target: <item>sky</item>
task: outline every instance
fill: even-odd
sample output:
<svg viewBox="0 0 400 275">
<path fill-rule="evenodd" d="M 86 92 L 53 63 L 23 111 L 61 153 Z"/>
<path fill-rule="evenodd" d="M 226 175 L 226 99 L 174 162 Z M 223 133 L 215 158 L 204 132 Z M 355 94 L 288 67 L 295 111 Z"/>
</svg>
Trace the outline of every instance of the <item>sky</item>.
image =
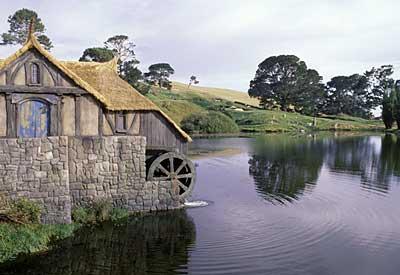
<svg viewBox="0 0 400 275">
<path fill-rule="evenodd" d="M 140 62 L 139 67 L 144 72 L 152 63 L 169 62 L 175 70 L 173 80 L 188 82 L 190 75 L 196 75 L 200 81 L 200 85 L 234 89 L 246 91 L 259 63 L 269 56 L 284 54 L 294 54 L 304 60 L 309 68 L 315 69 L 322 75 L 325 83 L 334 76 L 362 73 L 374 66 L 392 63 L 395 67 L 395 78 L 400 78 L 400 15 L 400 1 L 396 0 L 209 0 L 140 0 L 84 1 L 72 0 L 66 1 L 44 0 L 40 1 L 0 0 L 0 33 L 6 32 L 8 28 L 7 17 L 19 9 L 26 8 L 35 10 L 47 28 L 46 33 L 53 43 L 52 55 L 61 60 L 78 60 L 85 48 L 102 45 L 106 39 L 116 34 L 127 34 L 136 45 L 136 56 Z M 4 58 L 15 51 L 18 47 L 0 46 L 0 58 Z"/>
</svg>

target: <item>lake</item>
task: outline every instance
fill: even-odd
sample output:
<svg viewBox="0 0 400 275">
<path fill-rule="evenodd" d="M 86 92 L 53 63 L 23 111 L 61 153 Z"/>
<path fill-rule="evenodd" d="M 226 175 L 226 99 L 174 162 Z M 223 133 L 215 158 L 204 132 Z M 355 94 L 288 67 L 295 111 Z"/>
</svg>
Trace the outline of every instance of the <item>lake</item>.
<svg viewBox="0 0 400 275">
<path fill-rule="evenodd" d="M 203 200 L 210 202 L 208 206 L 133 218 L 129 222 L 116 225 L 105 224 L 93 229 L 84 229 L 72 239 L 62 242 L 58 248 L 42 256 L 31 257 L 24 262 L 0 270 L 1 274 L 228 274 L 399 274 L 400 268 L 400 173 L 400 139 L 393 135 L 364 134 L 304 135 L 300 136 L 272 135 L 250 138 L 230 138 L 196 139 L 190 150 L 201 154 L 195 160 L 199 177 L 191 200 Z"/>
</svg>

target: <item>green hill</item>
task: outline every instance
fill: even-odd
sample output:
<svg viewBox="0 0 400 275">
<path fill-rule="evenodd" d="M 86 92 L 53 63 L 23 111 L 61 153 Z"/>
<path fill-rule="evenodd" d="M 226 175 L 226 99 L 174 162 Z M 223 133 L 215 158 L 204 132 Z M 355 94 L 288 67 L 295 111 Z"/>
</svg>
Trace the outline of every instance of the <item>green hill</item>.
<svg viewBox="0 0 400 275">
<path fill-rule="evenodd" d="M 258 100 L 251 98 L 245 93 L 237 91 L 215 88 L 199 87 L 197 86 L 188 88 L 186 84 L 174 82 L 171 91 L 152 87 L 151 92 L 146 95 L 154 102 L 175 121 L 180 125 L 184 118 L 194 114 L 205 113 L 212 111 L 220 112 L 232 118 L 237 124 L 242 132 L 247 132 L 262 133 L 269 132 L 322 131 L 333 130 L 337 131 L 344 130 L 350 131 L 369 130 L 384 130 L 383 122 L 374 120 L 368 120 L 352 117 L 346 115 L 332 116 L 328 116 L 316 119 L 316 127 L 313 126 L 313 117 L 303 115 L 296 113 L 291 113 L 279 111 L 265 110 L 258 109 Z"/>
</svg>

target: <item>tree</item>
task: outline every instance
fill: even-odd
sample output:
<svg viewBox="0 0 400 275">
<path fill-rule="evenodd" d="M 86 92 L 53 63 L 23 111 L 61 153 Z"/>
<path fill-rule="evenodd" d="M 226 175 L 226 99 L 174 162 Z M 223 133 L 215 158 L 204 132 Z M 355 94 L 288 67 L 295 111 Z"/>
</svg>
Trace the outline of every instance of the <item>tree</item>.
<svg viewBox="0 0 400 275">
<path fill-rule="evenodd" d="M 171 86 L 169 79 L 169 78 L 173 73 L 174 75 L 174 70 L 169 63 L 158 63 L 154 64 L 149 67 L 149 72 L 145 73 L 144 76 L 147 82 L 154 85 L 158 85 L 159 87 L 163 87 L 170 88 Z"/>
<path fill-rule="evenodd" d="M 400 81 L 398 80 L 392 89 L 391 92 L 392 93 L 390 103 L 392 106 L 393 120 L 397 122 L 396 123 L 399 130 L 400 128 Z"/>
<path fill-rule="evenodd" d="M 121 73 L 121 77 L 131 85 L 135 87 L 139 81 L 143 79 L 143 76 L 141 71 L 137 68 L 136 64 L 138 64 L 134 61 L 132 60 L 130 61 L 129 61 L 122 63 Z"/>
<path fill-rule="evenodd" d="M 306 63 L 300 60 L 297 56 L 291 55 L 281 55 L 279 56 L 271 56 L 258 65 L 255 77 L 250 83 L 250 87 L 248 91 L 249 95 L 260 99 L 262 105 L 267 108 L 273 107 L 277 104 L 280 105 L 280 109 L 283 111 L 287 111 L 289 106 L 293 105 L 297 108 L 303 108 L 302 104 L 306 104 L 310 101 L 304 99 L 308 97 L 308 91 L 312 90 L 316 91 L 321 89 L 321 83 L 322 77 L 320 77 L 317 71 L 307 69 Z"/>
<path fill-rule="evenodd" d="M 104 43 L 105 48 L 112 51 L 114 55 L 118 57 L 119 71 L 121 71 L 123 66 L 123 63 L 129 61 L 133 64 L 137 64 L 140 62 L 136 59 L 134 49 L 135 45 L 133 42 L 129 41 L 129 37 L 125 35 L 116 35 L 107 39 Z"/>
<path fill-rule="evenodd" d="M 53 46 L 51 40 L 44 34 L 45 30 L 45 27 L 41 20 L 35 11 L 27 9 L 20 9 L 12 15 L 8 17 L 8 22 L 10 26 L 8 32 L 1 35 L 2 39 L 1 45 L 12 45 L 23 44 L 26 42 L 31 21 L 33 20 L 34 24 L 33 28 L 36 35 L 37 39 L 41 45 L 43 45 L 45 49 L 50 50 Z"/>
<path fill-rule="evenodd" d="M 389 91 L 394 87 L 394 80 L 390 77 L 393 73 L 393 65 L 384 65 L 376 69 L 374 67 L 370 70 L 365 72 L 364 75 L 368 80 L 369 87 L 367 93 L 366 97 L 368 98 L 369 105 L 372 109 L 381 105 L 384 94 Z"/>
<path fill-rule="evenodd" d="M 80 57 L 79 61 L 86 61 L 103 62 L 107 62 L 114 58 L 114 53 L 110 50 L 105 48 L 97 47 L 92 47 L 94 48 L 89 48 L 84 51 L 82 56 Z"/>
<path fill-rule="evenodd" d="M 382 105 L 382 119 L 385 125 L 386 130 L 387 129 L 391 129 L 396 118 L 396 114 L 398 118 L 398 112 L 395 112 L 396 105 L 398 105 L 396 96 L 396 92 L 393 88 L 393 90 L 384 94 Z"/>
<path fill-rule="evenodd" d="M 331 79 L 327 84 L 326 91 L 327 89 L 327 96 L 324 109 L 324 113 L 336 115 L 341 113 L 360 117 L 369 118 L 371 115 L 371 110 L 376 104 L 375 99 L 370 97 L 369 83 L 367 77 L 358 74 L 354 74 L 349 76 L 338 76 Z"/>
<path fill-rule="evenodd" d="M 142 73 L 136 66 L 139 62 L 136 58 L 133 49 L 136 46 L 131 42 L 129 41 L 129 37 L 125 35 L 115 35 L 115 36 L 108 38 L 106 42 L 104 42 L 104 47 L 95 47 L 86 49 L 81 57 L 78 61 L 86 61 L 105 62 L 110 61 L 113 57 L 118 57 L 118 72 L 121 78 L 125 80 L 130 84 L 135 87 L 137 87 L 137 83 L 143 78 Z"/>
<path fill-rule="evenodd" d="M 188 87 L 189 89 L 192 84 L 197 84 L 200 82 L 198 81 L 196 76 L 192 75 L 190 78 L 189 85 L 188 83 Z"/>
</svg>

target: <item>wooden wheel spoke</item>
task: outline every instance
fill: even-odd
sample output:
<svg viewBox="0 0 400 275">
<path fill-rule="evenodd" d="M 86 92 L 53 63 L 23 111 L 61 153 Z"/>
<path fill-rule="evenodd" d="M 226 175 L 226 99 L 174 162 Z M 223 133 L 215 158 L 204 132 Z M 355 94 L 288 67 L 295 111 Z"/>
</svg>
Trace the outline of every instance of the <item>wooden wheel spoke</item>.
<svg viewBox="0 0 400 275">
<path fill-rule="evenodd" d="M 183 160 L 181 164 L 176 171 L 176 174 L 180 174 L 179 173 L 186 165 L 187 164 L 185 160 Z"/>
<path fill-rule="evenodd" d="M 165 168 L 163 167 L 161 163 L 160 163 L 157 168 L 163 172 L 163 173 L 169 177 L 170 176 L 170 172 Z"/>
<path fill-rule="evenodd" d="M 184 183 L 179 182 L 179 186 L 186 191 L 189 189 L 188 187 L 183 184 Z"/>
<path fill-rule="evenodd" d="M 170 173 L 173 173 L 174 171 L 174 158 L 173 157 L 169 157 L 170 167 Z"/>
<path fill-rule="evenodd" d="M 178 176 L 176 177 L 177 179 L 188 178 L 192 178 L 193 176 L 193 174 L 191 173 L 187 174 L 176 175 Z"/>
</svg>

